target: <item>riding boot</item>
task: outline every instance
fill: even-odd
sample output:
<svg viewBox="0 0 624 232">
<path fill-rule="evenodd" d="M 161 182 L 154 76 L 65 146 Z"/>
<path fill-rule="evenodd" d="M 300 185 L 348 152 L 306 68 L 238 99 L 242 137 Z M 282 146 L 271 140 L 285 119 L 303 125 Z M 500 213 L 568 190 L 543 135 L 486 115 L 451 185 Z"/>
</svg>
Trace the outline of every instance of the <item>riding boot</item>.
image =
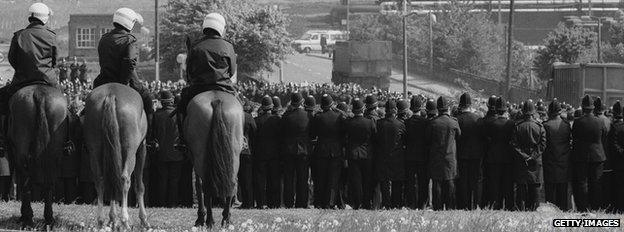
<svg viewBox="0 0 624 232">
<path fill-rule="evenodd" d="M 183 122 L 184 116 L 182 113 L 178 112 L 177 111 L 176 120 L 178 131 L 178 138 L 176 139 L 176 143 L 174 144 L 174 148 L 179 151 L 184 152 L 188 151 L 187 150 L 186 142 L 184 138 L 183 129 Z"/>
</svg>

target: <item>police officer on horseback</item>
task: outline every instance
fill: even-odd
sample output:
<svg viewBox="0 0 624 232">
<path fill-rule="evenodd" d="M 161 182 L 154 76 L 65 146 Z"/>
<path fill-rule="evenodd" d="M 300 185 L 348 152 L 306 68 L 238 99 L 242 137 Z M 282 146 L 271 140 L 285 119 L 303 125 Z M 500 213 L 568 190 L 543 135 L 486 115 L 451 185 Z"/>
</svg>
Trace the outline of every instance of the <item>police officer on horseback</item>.
<svg viewBox="0 0 624 232">
<path fill-rule="evenodd" d="M 94 81 L 93 86 L 94 89 L 104 84 L 111 83 L 118 83 L 127 85 L 138 91 L 142 98 L 145 111 L 149 118 L 153 112 L 152 101 L 152 97 L 146 87 L 142 85 L 137 74 L 136 69 L 138 63 L 139 49 L 136 43 L 137 41 L 136 37 L 130 33 L 136 23 L 143 24 L 143 17 L 129 8 L 120 8 L 113 14 L 113 24 L 115 28 L 111 31 L 103 35 L 98 46 L 98 52 L 100 67 L 100 73 Z"/>
<path fill-rule="evenodd" d="M 46 26 L 52 12 L 44 3 L 33 3 L 29 9 L 29 24 L 25 29 L 15 32 L 11 42 L 8 58 L 11 65 L 15 71 L 14 76 L 10 84 L 0 88 L 0 117 L 9 115 L 9 101 L 12 96 L 22 88 L 31 85 L 39 84 L 44 85 L 55 86 L 58 82 L 55 71 L 57 54 L 56 39 L 56 34 Z M 4 149 L 4 142 L 0 140 L 0 150 Z"/>
<path fill-rule="evenodd" d="M 191 41 L 187 38 L 186 44 L 188 53 L 187 64 L 187 81 L 190 85 L 181 91 L 181 99 L 177 107 L 178 121 L 178 128 L 180 132 L 180 140 L 176 147 L 182 151 L 186 148 L 182 130 L 182 123 L 186 114 L 186 108 L 189 102 L 197 95 L 203 92 L 213 90 L 219 90 L 235 94 L 236 90 L 233 83 L 235 80 L 237 71 L 236 56 L 234 49 L 231 43 L 223 39 L 226 24 L 225 19 L 220 13 L 211 13 L 206 15 L 203 24 L 203 37 L 195 41 Z"/>
</svg>

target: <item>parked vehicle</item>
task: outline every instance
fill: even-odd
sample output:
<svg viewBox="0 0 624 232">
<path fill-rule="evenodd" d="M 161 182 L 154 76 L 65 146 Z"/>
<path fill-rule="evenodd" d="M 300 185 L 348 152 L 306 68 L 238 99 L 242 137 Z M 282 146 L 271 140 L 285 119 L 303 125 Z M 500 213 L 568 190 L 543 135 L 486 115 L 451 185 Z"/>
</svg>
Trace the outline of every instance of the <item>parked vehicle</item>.
<svg viewBox="0 0 624 232">
<path fill-rule="evenodd" d="M 335 30 L 310 30 L 305 33 L 300 39 L 296 40 L 292 44 L 296 51 L 303 53 L 309 53 L 313 51 L 322 51 L 321 40 L 322 37 L 325 37 L 327 42 L 328 50 L 332 50 L 331 49 L 337 41 L 346 41 L 348 36 L 346 32 Z"/>
<path fill-rule="evenodd" d="M 624 65 L 615 63 L 570 64 L 564 63 L 557 63 L 553 65 L 553 72 L 552 79 L 549 81 L 547 97 L 551 99 L 556 97 L 560 101 L 568 103 L 576 106 L 580 105 L 581 99 L 585 94 L 596 97 L 601 97 L 606 105 L 613 105 L 617 100 L 624 101 L 624 79 L 621 77 L 624 76 Z"/>
<path fill-rule="evenodd" d="M 362 87 L 369 88 L 374 86 L 380 89 L 387 90 L 389 89 L 390 78 L 392 70 L 392 43 L 389 41 L 371 41 L 367 42 L 355 41 L 348 41 L 344 42 L 337 42 L 335 46 L 333 61 L 332 82 L 336 84 L 347 83 L 356 83 L 361 85 Z"/>
</svg>

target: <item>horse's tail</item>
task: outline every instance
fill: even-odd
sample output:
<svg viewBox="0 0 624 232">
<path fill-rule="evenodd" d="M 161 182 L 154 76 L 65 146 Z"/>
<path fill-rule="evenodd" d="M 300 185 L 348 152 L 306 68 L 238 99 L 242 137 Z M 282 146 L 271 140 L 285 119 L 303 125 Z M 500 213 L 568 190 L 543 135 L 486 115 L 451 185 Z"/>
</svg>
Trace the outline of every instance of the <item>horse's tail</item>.
<svg viewBox="0 0 624 232">
<path fill-rule="evenodd" d="M 223 107 L 223 102 L 220 100 L 214 100 L 211 104 L 213 109 L 213 113 L 211 127 L 208 138 L 208 155 L 206 159 L 207 164 L 206 169 L 208 181 L 203 184 L 212 185 L 210 187 L 218 197 L 227 197 L 233 195 L 235 186 L 236 186 L 233 172 L 234 168 L 233 166 L 234 150 L 231 145 L 232 140 L 231 135 L 232 135 L 231 126 L 232 122 L 226 119 Z"/>
<path fill-rule="evenodd" d="M 102 153 L 104 179 L 105 186 L 113 186 L 110 190 L 110 195 L 114 200 L 119 201 L 121 200 L 122 186 L 121 176 L 122 172 L 122 161 L 119 126 L 117 117 L 116 102 L 116 98 L 112 94 L 104 98 L 103 107 L 102 123 L 101 127 L 103 131 L 104 142 L 102 148 L 103 148 Z"/>
<path fill-rule="evenodd" d="M 30 147 L 30 153 L 35 159 L 40 160 L 39 158 L 42 154 L 46 148 L 51 139 L 46 111 L 45 109 L 46 97 L 45 93 L 40 91 L 34 91 L 33 96 L 33 101 L 35 108 L 36 116 L 34 117 L 35 121 L 35 134 Z"/>
</svg>

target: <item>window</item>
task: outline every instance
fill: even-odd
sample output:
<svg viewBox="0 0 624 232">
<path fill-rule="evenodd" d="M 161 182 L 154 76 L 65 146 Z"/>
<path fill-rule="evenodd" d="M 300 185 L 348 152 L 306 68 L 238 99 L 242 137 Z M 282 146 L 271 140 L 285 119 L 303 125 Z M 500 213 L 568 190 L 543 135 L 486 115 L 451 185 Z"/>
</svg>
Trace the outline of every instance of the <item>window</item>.
<svg viewBox="0 0 624 232">
<path fill-rule="evenodd" d="M 113 30 L 111 29 L 113 28 L 101 28 L 100 31 L 100 37 L 101 37 L 105 34 Z"/>
<path fill-rule="evenodd" d="M 95 48 L 96 42 L 95 36 L 97 35 L 95 33 L 96 29 L 94 28 L 77 28 L 76 37 L 76 47 L 79 48 Z"/>
<path fill-rule="evenodd" d="M 319 40 L 319 36 L 320 35 L 316 34 L 312 36 L 311 40 Z"/>
</svg>

